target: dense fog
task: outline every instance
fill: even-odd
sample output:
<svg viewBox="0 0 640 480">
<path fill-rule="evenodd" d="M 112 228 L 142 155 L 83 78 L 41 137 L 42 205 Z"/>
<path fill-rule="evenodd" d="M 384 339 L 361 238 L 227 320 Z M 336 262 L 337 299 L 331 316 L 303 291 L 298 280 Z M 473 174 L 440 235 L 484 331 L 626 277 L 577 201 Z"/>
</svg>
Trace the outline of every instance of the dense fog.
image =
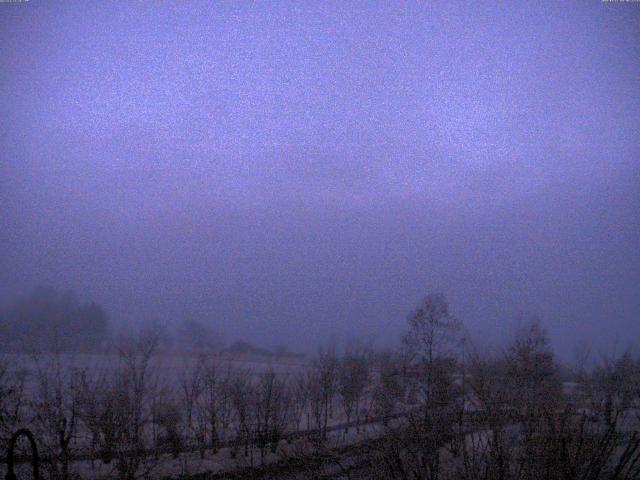
<svg viewBox="0 0 640 480">
<path fill-rule="evenodd" d="M 0 0 L 0 478 L 58 480 L 307 480 L 639 480 L 640 461 L 640 1 L 524 2 L 221 1 L 195 0 L 92 2 L 84 0 Z"/>
<path fill-rule="evenodd" d="M 396 345 L 408 314 L 428 292 L 442 292 L 478 343 L 492 344 L 510 337 L 520 319 L 540 316 L 561 356 L 569 356 L 575 344 L 588 343 L 600 351 L 622 350 L 640 334 L 640 262 L 638 128 L 640 113 L 640 16 L 634 5 L 601 3 L 531 5 L 383 5 L 316 2 L 308 5 L 170 2 L 160 5 L 33 1 L 0 5 L 0 152 L 0 303 L 4 312 L 42 285 L 76 293 L 80 305 L 99 304 L 116 332 L 156 322 L 173 331 L 188 320 L 205 324 L 231 342 L 239 338 L 270 349 L 281 343 L 294 350 L 313 351 L 320 343 L 362 336 L 384 348 Z"/>
</svg>

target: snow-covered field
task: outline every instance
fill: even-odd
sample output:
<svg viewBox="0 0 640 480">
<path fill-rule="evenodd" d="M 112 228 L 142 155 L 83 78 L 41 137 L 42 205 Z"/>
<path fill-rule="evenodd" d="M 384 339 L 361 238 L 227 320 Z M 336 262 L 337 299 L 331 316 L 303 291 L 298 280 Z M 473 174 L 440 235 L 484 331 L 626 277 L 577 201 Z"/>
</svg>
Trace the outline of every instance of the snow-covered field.
<svg viewBox="0 0 640 480">
<path fill-rule="evenodd" d="M 168 454 L 166 446 L 146 458 L 141 467 L 141 472 L 148 468 L 153 472 L 152 477 L 173 476 L 203 472 L 221 472 L 276 461 L 308 447 L 306 436 L 316 435 L 318 426 L 310 400 L 306 399 L 297 414 L 293 410 L 294 395 L 291 391 L 285 426 L 281 433 L 286 439 L 279 440 L 274 452 L 269 448 L 260 450 L 255 444 L 245 450 L 246 438 L 239 438 L 239 416 L 230 403 L 228 424 L 220 427 L 218 451 L 197 448 L 192 430 L 187 429 L 184 409 L 180 413 L 180 426 L 176 429 L 184 439 L 179 453 Z M 56 454 L 57 443 L 49 424 L 41 421 L 43 391 L 59 396 L 61 411 L 48 414 L 70 418 L 76 391 L 70 391 L 70 379 L 74 374 L 99 384 L 101 376 L 107 378 L 119 368 L 125 360 L 117 354 L 25 355 L 9 354 L 0 356 L 0 360 L 12 374 L 24 379 L 24 394 L 21 410 L 22 418 L 19 426 L 26 426 L 34 431 L 42 456 Z M 299 359 L 250 357 L 245 355 L 212 355 L 206 358 L 207 364 L 215 367 L 222 378 L 241 377 L 256 386 L 267 372 L 272 372 L 292 389 L 296 379 L 304 378 L 311 366 Z M 147 402 L 153 402 L 162 395 L 163 400 L 169 398 L 182 410 L 186 387 L 203 358 L 190 355 L 163 354 L 150 357 L 148 365 L 147 382 L 152 385 Z M 103 462 L 91 454 L 91 430 L 82 420 L 82 415 L 78 414 L 71 444 L 71 470 L 85 478 L 112 478 L 117 476 L 117 461 Z M 350 442 L 377 429 L 375 421 L 364 427 L 346 429 L 342 425 L 347 419 L 338 395 L 335 391 L 329 404 L 328 437 L 331 442 Z M 367 389 L 358 415 L 364 425 L 371 418 L 371 395 Z M 147 440 L 145 444 L 152 446 L 160 426 L 153 424 L 146 428 Z M 0 465 L 0 476 L 5 476 L 4 465 Z"/>
</svg>

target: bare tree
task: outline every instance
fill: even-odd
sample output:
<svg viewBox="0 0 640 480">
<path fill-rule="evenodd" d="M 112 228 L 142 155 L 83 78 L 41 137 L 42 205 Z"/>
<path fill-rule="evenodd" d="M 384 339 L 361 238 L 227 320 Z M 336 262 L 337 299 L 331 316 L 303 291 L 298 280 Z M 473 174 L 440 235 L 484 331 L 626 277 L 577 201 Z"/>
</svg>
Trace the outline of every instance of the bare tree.
<svg viewBox="0 0 640 480">
<path fill-rule="evenodd" d="M 152 409 L 151 416 L 155 425 L 161 430 L 155 434 L 154 447 L 157 447 L 156 455 L 168 449 L 174 458 L 178 458 L 184 447 L 185 439 L 185 435 L 181 430 L 183 420 L 184 410 L 181 406 L 182 402 L 176 401 L 168 391 L 163 389 L 152 403 Z"/>
<path fill-rule="evenodd" d="M 409 363 L 408 367 L 412 374 L 414 391 L 420 395 L 422 403 L 426 406 L 431 402 L 431 396 L 437 394 L 436 389 L 440 388 L 444 380 L 441 376 L 451 374 L 445 370 L 454 366 L 460 344 L 461 323 L 451 316 L 445 298 L 439 294 L 429 294 L 408 319 L 408 331 L 404 338 L 403 342 Z"/>
<path fill-rule="evenodd" d="M 339 365 L 338 379 L 338 390 L 346 417 L 347 425 L 351 422 L 352 416 L 355 412 L 356 424 L 358 424 L 360 417 L 361 405 L 364 393 L 366 388 L 369 384 L 369 380 L 370 369 L 369 358 L 366 351 L 361 349 L 352 349 L 342 358 Z M 348 425 L 345 429 L 345 433 L 348 432 Z"/>
<path fill-rule="evenodd" d="M 327 428 L 332 412 L 332 407 L 337 384 L 337 377 L 338 363 L 337 358 L 333 349 L 327 349 L 326 351 L 321 349 L 317 357 L 310 368 L 308 380 L 310 409 L 315 420 L 315 425 L 318 430 L 318 440 L 326 440 Z"/>
<path fill-rule="evenodd" d="M 387 425 L 388 417 L 395 413 L 397 406 L 403 402 L 405 397 L 405 392 L 404 383 L 402 379 L 402 367 L 400 361 L 390 353 L 386 353 L 379 356 L 377 362 L 378 377 L 373 390 L 373 409 L 376 415 L 382 417 L 385 426 Z"/>
<path fill-rule="evenodd" d="M 429 294 L 408 319 L 408 331 L 403 340 L 406 350 L 412 360 L 429 364 L 433 363 L 438 358 L 456 356 L 460 340 L 461 323 L 450 314 L 448 305 L 443 295 L 439 294 Z"/>
<path fill-rule="evenodd" d="M 469 479 L 474 478 L 509 478 L 514 451 L 515 439 L 509 425 L 513 425 L 512 404 L 513 391 L 508 376 L 509 366 L 503 355 L 483 355 L 473 352 L 470 356 L 468 366 L 469 376 L 468 389 L 465 393 L 466 404 L 463 410 L 464 416 L 459 426 L 456 446 L 461 459 L 457 472 L 460 477 Z"/>
<path fill-rule="evenodd" d="M 271 444 L 271 451 L 275 452 L 278 443 L 284 433 L 290 418 L 290 401 L 285 381 L 279 378 L 273 370 L 269 370 L 261 375 L 254 391 L 252 406 L 253 422 L 255 433 L 255 439 L 260 451 L 262 462 L 264 457 L 267 446 Z"/>
<path fill-rule="evenodd" d="M 198 407 L 198 413 L 200 429 L 200 433 L 197 438 L 201 449 L 201 455 L 205 454 L 204 449 L 207 445 L 216 453 L 221 435 L 228 430 L 233 409 L 231 394 L 232 379 L 233 377 L 230 367 L 223 373 L 213 360 L 209 359 L 205 364 L 202 372 L 203 390 Z"/>
<path fill-rule="evenodd" d="M 308 408 L 309 402 L 309 391 L 310 387 L 308 381 L 309 377 L 306 371 L 303 370 L 298 372 L 290 378 L 289 382 L 290 398 L 292 399 L 291 406 L 291 414 L 294 427 L 296 432 L 300 430 L 300 425 L 303 417 L 306 413 L 307 419 L 307 429 L 310 428 Z"/>
<path fill-rule="evenodd" d="M 406 416 L 395 424 L 387 424 L 378 455 L 380 461 L 379 470 L 385 478 L 400 479 L 437 479 L 441 476 L 442 447 L 454 441 L 457 406 L 456 400 L 459 395 L 451 379 L 457 368 L 457 357 L 460 340 L 461 323 L 451 316 L 447 303 L 442 295 L 430 294 L 408 319 L 408 330 L 403 339 L 405 361 L 403 375 L 409 379 L 413 397 L 418 405 L 406 412 Z M 391 372 L 381 372 L 381 379 L 390 384 L 378 387 L 378 404 L 395 403 L 385 395 L 384 389 L 392 393 L 393 386 Z"/>
<path fill-rule="evenodd" d="M 117 475 L 123 480 L 132 480 L 150 475 L 158 462 L 157 450 L 158 436 L 157 428 L 160 424 L 159 413 L 163 410 L 157 407 L 162 400 L 157 367 L 152 367 L 151 360 L 160 338 L 151 331 L 141 333 L 139 337 L 125 341 L 118 347 L 117 364 L 108 369 L 99 376 L 97 381 L 84 383 L 83 418 L 92 434 L 92 445 L 106 464 L 115 459 Z"/>
<path fill-rule="evenodd" d="M 511 387 L 511 396 L 510 401 L 527 435 L 532 433 L 536 426 L 536 418 L 542 415 L 547 415 L 558 409 L 562 395 L 562 388 L 553 352 L 546 332 L 539 319 L 534 318 L 521 327 L 514 340 L 507 350 L 506 355 L 506 360 L 508 368 L 507 374 Z"/>
<path fill-rule="evenodd" d="M 0 449 L 2 452 L 6 451 L 8 441 L 13 433 L 19 425 L 23 422 L 25 414 L 24 410 L 25 396 L 25 385 L 26 375 L 24 370 L 20 370 L 11 365 L 4 359 L 0 357 Z"/>
<path fill-rule="evenodd" d="M 244 454 L 246 458 L 249 454 L 249 447 L 252 441 L 253 427 L 251 423 L 251 410 L 253 391 L 253 386 L 251 383 L 250 373 L 246 371 L 237 372 L 230 381 L 229 386 L 229 393 L 234 412 L 235 419 L 235 441 L 231 456 L 235 457 L 240 446 L 244 444 Z M 253 463 L 253 457 L 251 457 L 251 463 Z"/>
<path fill-rule="evenodd" d="M 186 362 L 181 373 L 180 384 L 180 405 L 185 419 L 186 435 L 195 437 L 199 445 L 204 443 L 202 426 L 198 421 L 198 403 L 204 393 L 205 385 L 204 374 L 206 358 L 200 354 L 194 363 L 190 357 Z"/>
<path fill-rule="evenodd" d="M 623 399 L 631 396 L 620 378 L 631 376 L 632 364 L 628 358 L 605 362 L 590 375 L 584 374 L 589 384 L 586 388 L 587 400 L 599 414 L 595 415 L 581 407 L 582 396 L 566 398 L 561 394 L 553 354 L 544 331 L 538 321 L 532 321 L 521 330 L 502 356 L 485 357 L 473 356 L 470 365 L 470 388 L 474 402 L 473 421 L 466 424 L 473 429 L 466 435 L 460 462 L 454 470 L 456 479 L 486 479 L 525 480 L 541 478 L 552 480 L 567 480 L 577 478 L 588 480 L 605 479 L 629 480 L 640 476 L 640 433 L 627 416 L 630 409 Z"/>
<path fill-rule="evenodd" d="M 626 351 L 618 358 L 603 357 L 595 367 L 585 386 L 589 393 L 591 400 L 591 408 L 603 415 L 607 422 L 612 422 L 616 415 L 625 414 L 634 407 L 638 407 L 640 403 L 640 360 L 634 360 L 630 351 Z"/>
<path fill-rule="evenodd" d="M 81 398 L 81 390 L 82 380 L 87 376 L 87 369 L 77 369 L 73 364 L 73 358 L 63 359 L 61 353 L 57 353 L 52 356 L 35 360 L 38 364 L 36 375 L 36 393 L 31 402 L 31 408 L 34 415 L 33 424 L 44 454 L 49 460 L 45 465 L 49 478 L 69 479 L 72 475 L 70 467 L 72 457 L 78 449 L 78 437 L 80 428 Z M 67 364 L 62 364 L 65 359 Z"/>
</svg>

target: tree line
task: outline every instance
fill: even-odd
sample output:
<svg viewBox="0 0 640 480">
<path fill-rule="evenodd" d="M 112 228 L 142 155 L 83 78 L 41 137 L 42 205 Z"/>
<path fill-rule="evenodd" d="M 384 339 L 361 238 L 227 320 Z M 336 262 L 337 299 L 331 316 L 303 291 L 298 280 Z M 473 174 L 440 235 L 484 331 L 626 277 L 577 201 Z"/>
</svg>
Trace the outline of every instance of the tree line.
<svg viewBox="0 0 640 480">
<path fill-rule="evenodd" d="M 0 351 L 22 352 L 37 351 L 93 351 L 107 340 L 109 333 L 109 320 L 103 308 L 94 302 L 80 303 L 71 291 L 62 292 L 52 287 L 40 286 L 35 288 L 31 294 L 17 301 L 0 311 Z"/>
<path fill-rule="evenodd" d="M 478 351 L 467 338 L 462 323 L 454 318 L 443 295 L 428 295 L 410 315 L 402 344 L 394 351 L 379 352 L 356 342 L 339 355 L 333 347 L 321 348 L 306 367 L 279 372 L 275 367 L 257 370 L 222 363 L 215 355 L 202 353 L 184 359 L 176 370 L 158 350 L 161 339 L 158 331 L 143 330 L 138 337 L 119 340 L 102 365 L 75 364 L 69 355 L 35 356 L 29 365 L 0 364 L 0 452 L 13 429 L 24 424 L 33 429 L 47 459 L 44 471 L 48 478 L 70 479 L 78 475 L 72 459 L 85 455 L 109 470 L 109 475 L 123 479 L 152 478 L 168 455 L 179 461 L 187 450 L 208 459 L 224 446 L 239 464 L 254 467 L 295 458 L 300 460 L 308 478 L 315 478 L 320 463 L 332 463 L 344 478 L 414 479 L 557 480 L 583 479 L 630 480 L 640 477 L 640 359 L 629 351 L 618 357 L 604 358 L 591 367 L 584 361 L 563 372 L 540 320 L 525 322 L 509 343 L 493 351 Z M 342 446 L 361 441 L 360 455 L 364 462 L 345 462 Z M 187 460 L 182 460 L 182 474 L 194 473 Z"/>
</svg>

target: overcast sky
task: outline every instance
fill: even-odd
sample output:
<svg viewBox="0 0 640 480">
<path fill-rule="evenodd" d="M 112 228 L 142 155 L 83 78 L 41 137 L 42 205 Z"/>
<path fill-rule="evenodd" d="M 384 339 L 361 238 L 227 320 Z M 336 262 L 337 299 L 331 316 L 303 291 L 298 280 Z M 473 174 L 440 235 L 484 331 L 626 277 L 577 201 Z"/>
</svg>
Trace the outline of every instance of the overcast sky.
<svg viewBox="0 0 640 480">
<path fill-rule="evenodd" d="M 43 283 L 75 290 L 81 298 L 98 300 L 116 323 L 133 324 L 155 318 L 167 323 L 192 318 L 213 323 L 231 339 L 241 337 L 270 347 L 280 339 L 294 349 L 308 349 L 332 336 L 364 335 L 386 345 L 396 340 L 410 310 L 430 291 L 445 293 L 453 311 L 482 342 L 503 337 L 519 316 L 540 315 L 558 347 L 568 352 L 576 340 L 586 339 L 602 349 L 639 341 L 640 328 L 640 3 L 576 2 L 416 2 L 146 2 L 33 1 L 0 5 L 0 302 L 5 303 Z"/>
</svg>

